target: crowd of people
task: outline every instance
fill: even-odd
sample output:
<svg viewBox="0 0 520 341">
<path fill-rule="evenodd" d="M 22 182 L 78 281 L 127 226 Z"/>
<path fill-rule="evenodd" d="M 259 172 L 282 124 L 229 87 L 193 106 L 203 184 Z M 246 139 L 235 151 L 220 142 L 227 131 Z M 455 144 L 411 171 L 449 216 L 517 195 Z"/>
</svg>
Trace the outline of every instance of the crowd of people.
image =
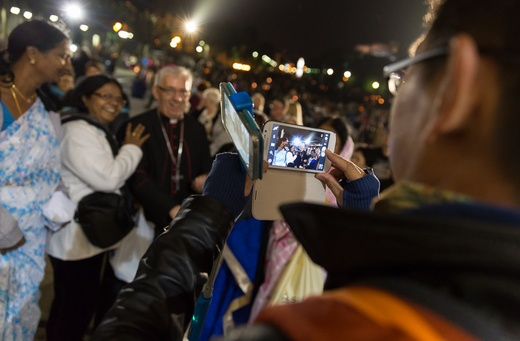
<svg viewBox="0 0 520 341">
<path fill-rule="evenodd" d="M 38 286 L 42 279 L 46 254 L 52 266 L 54 297 L 46 324 L 47 340 L 80 340 L 98 326 L 122 287 L 133 280 L 140 258 L 151 243 L 177 215 L 183 201 L 191 195 L 201 193 L 213 159 L 220 153 L 234 150 L 233 143 L 225 131 L 220 118 L 220 92 L 210 80 L 195 79 L 193 73 L 181 66 L 166 66 L 154 71 L 149 91 L 155 105 L 146 112 L 130 117 L 128 98 L 121 85 L 106 69 L 83 48 L 74 57 L 68 48 L 70 41 L 68 34 L 49 23 L 33 20 L 20 25 L 11 34 L 2 59 L 2 157 L 4 180 L 2 202 L 2 247 L 5 275 L 14 281 L 6 285 L 3 311 L 6 328 L 1 331 L 4 339 L 32 339 L 39 319 Z M 101 247 L 92 242 L 74 214 L 82 199 L 95 192 L 114 193 L 127 197 L 137 205 L 136 228 L 120 241 L 107 247 Z M 301 125 L 305 122 L 302 107 L 294 90 L 290 90 L 286 95 L 272 98 L 266 107 L 266 99 L 261 92 L 251 93 L 255 119 L 260 128 L 268 119 Z M 286 138 L 281 143 L 282 153 L 275 154 L 275 161 L 286 167 L 315 169 L 319 159 L 325 157 L 320 146 L 289 145 Z M 323 119 L 319 127 L 338 133 L 336 151 L 349 158 L 353 150 L 352 128 L 343 117 L 334 116 Z M 262 222 L 258 243 L 261 247 L 255 256 L 259 259 L 277 257 L 277 250 L 271 255 L 261 250 L 272 246 L 259 238 L 270 230 L 285 234 L 284 240 L 292 239 L 291 252 L 286 251 L 285 263 L 289 262 L 297 243 L 284 221 Z M 31 130 L 40 123 L 43 135 L 49 138 L 48 144 L 27 141 L 24 149 L 15 148 L 14 141 L 22 136 L 31 136 Z M 28 82 L 26 74 L 44 68 L 41 78 Z M 13 192 L 12 183 L 22 183 L 28 177 L 33 179 L 20 191 Z M 28 159 L 27 153 L 40 151 L 29 158 L 31 165 L 24 166 L 20 160 Z M 26 257 L 36 257 L 33 262 L 20 265 Z M 251 224 L 254 218 L 250 217 L 242 220 L 245 225 Z M 329 190 L 327 202 L 333 204 L 332 194 Z M 27 213 L 36 221 L 32 222 L 23 217 Z M 32 249 L 36 244 L 39 251 L 35 256 Z M 17 173 L 18 167 L 26 169 L 25 173 Z M 21 284 L 29 278 L 32 286 Z M 48 34 L 49 40 L 42 39 L 40 34 Z M 40 122 L 23 123 L 30 118 Z M 27 35 L 28 39 L 20 40 L 19 35 Z M 27 264 L 36 264 L 29 272 Z M 40 188 L 46 192 L 35 193 Z"/>
<path fill-rule="evenodd" d="M 394 99 L 390 114 L 391 128 L 388 134 L 388 114 L 379 111 L 372 116 L 358 106 L 356 122 L 348 111 L 311 113 L 304 95 L 292 90 L 274 94 L 251 90 L 255 119 L 260 127 L 268 120 L 321 128 L 337 134 L 333 153 L 316 145 L 294 144 L 283 135 L 276 142 L 272 165 L 312 169 L 321 158 L 328 158 L 334 167 L 315 176 L 326 188 L 323 204 L 293 203 L 281 206 L 284 220 L 258 221 L 251 216 L 252 180 L 248 178 L 222 125 L 217 84 L 225 79 L 206 79 L 181 65 L 166 65 L 155 70 L 148 90 L 152 99 L 150 110 L 128 117 L 128 97 L 120 83 L 95 60 L 71 57 L 69 33 L 45 21 L 31 20 L 17 26 L 9 35 L 6 49 L 0 55 L 0 332 L 1 340 L 33 340 L 40 319 L 39 286 L 43 278 L 46 256 L 53 268 L 54 297 L 46 326 L 47 340 L 82 340 L 88 335 L 94 340 L 180 340 L 199 319 L 208 321 L 202 327 L 200 340 L 221 336 L 227 340 L 275 340 L 374 339 L 399 340 L 518 340 L 516 270 L 520 215 L 513 148 L 517 137 L 514 96 L 519 78 L 514 58 L 520 1 L 432 0 L 426 33 L 414 44 L 414 57 L 385 67 Z M 110 246 L 99 246 L 75 216 L 84 199 L 94 193 L 112 193 L 131 208 L 134 228 Z M 206 317 L 196 298 L 209 287 L 216 289 Z"/>
</svg>

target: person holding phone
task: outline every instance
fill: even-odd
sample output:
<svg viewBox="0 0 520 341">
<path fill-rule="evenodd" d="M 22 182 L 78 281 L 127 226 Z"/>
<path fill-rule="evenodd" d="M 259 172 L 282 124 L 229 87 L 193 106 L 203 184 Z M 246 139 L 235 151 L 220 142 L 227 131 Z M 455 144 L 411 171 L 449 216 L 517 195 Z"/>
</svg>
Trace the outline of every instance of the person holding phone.
<svg viewBox="0 0 520 341">
<path fill-rule="evenodd" d="M 228 340 L 460 340 L 519 340 L 520 336 L 518 325 L 520 254 L 520 179 L 515 176 L 520 168 L 517 153 L 511 153 L 520 142 L 517 130 L 518 110 L 515 96 L 520 82 L 518 26 L 519 0 L 446 0 L 431 2 L 427 33 L 417 42 L 414 57 L 386 66 L 385 72 L 389 80 L 389 88 L 395 96 L 391 111 L 390 160 L 397 184 L 381 194 L 373 206 L 374 212 L 367 212 L 365 205 L 357 211 L 304 203 L 287 204 L 280 208 L 295 234 L 311 257 L 328 271 L 325 294 L 297 303 L 266 308 L 252 325 L 228 335 Z M 172 312 L 177 320 L 191 316 L 192 289 L 186 286 L 190 299 L 177 306 L 158 294 L 154 303 L 131 315 L 140 320 L 109 315 L 106 324 L 114 323 L 114 339 L 125 339 L 123 333 L 130 335 L 161 332 L 168 336 L 183 334 L 171 320 Z M 328 151 L 327 155 L 336 169 L 316 176 L 333 191 L 340 205 L 348 204 L 359 195 L 366 195 L 353 202 L 366 204 L 374 185 L 366 171 Z M 154 243 L 142 264 L 140 281 L 160 270 L 171 279 L 181 276 L 175 267 L 158 267 L 149 261 L 162 259 L 171 248 Z M 135 284 L 125 297 L 152 292 Z M 199 260 L 209 249 L 188 248 L 194 252 L 191 260 Z M 117 310 L 121 316 L 127 307 L 121 299 Z"/>
</svg>

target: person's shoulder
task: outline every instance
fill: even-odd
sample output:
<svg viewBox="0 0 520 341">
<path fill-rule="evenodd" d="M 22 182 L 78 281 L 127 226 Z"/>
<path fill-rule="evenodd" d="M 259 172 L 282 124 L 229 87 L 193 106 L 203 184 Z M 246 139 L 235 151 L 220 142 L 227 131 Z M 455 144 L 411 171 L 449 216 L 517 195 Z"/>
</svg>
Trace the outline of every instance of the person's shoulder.
<svg viewBox="0 0 520 341">
<path fill-rule="evenodd" d="M 140 123 L 145 124 L 145 123 L 150 121 L 156 119 L 156 109 L 152 109 L 145 112 L 136 115 L 128 119 L 127 122 L 134 123 Z"/>
<path fill-rule="evenodd" d="M 82 141 L 89 140 L 93 138 L 98 135 L 104 135 L 104 132 L 99 128 L 89 123 L 87 120 L 78 119 L 66 123 L 61 125 L 61 142 L 67 144 L 72 141 L 76 141 L 75 143 Z"/>
<path fill-rule="evenodd" d="M 205 130 L 203 125 L 194 117 L 193 116 L 188 114 L 189 115 L 185 115 L 183 121 L 184 119 L 185 124 L 188 129 L 192 129 L 203 132 L 205 135 Z"/>
</svg>

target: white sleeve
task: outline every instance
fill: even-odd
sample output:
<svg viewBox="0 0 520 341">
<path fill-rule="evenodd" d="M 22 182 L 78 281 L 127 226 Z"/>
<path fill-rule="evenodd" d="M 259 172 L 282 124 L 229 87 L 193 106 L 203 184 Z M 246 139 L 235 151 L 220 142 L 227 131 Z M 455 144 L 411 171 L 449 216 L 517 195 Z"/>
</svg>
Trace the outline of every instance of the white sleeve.
<svg viewBox="0 0 520 341">
<path fill-rule="evenodd" d="M 63 165 L 94 190 L 96 191 L 113 192 L 123 186 L 125 182 L 132 174 L 135 170 L 142 157 L 142 150 L 138 146 L 127 144 L 120 148 L 118 155 L 114 159 L 109 143 L 104 134 L 101 130 L 83 121 L 73 121 L 62 126 L 62 140 L 60 143 L 60 149 Z"/>
</svg>

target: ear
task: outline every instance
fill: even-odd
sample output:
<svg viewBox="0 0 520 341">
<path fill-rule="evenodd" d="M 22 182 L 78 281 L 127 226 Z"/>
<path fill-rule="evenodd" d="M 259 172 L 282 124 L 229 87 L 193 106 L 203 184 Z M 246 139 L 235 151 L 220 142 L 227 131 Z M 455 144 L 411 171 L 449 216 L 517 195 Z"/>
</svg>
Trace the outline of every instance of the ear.
<svg viewBox="0 0 520 341">
<path fill-rule="evenodd" d="M 39 51 L 36 47 L 32 46 L 28 46 L 26 49 L 26 52 L 29 58 L 29 60 L 35 60 L 39 52 Z"/>
<path fill-rule="evenodd" d="M 468 34 L 458 34 L 450 40 L 449 49 L 448 62 L 445 76 L 441 82 L 434 105 L 438 111 L 438 114 L 433 129 L 432 134 L 436 135 L 453 133 L 462 130 L 471 119 L 478 101 L 476 87 L 478 84 L 478 74 L 480 57 L 476 43 Z"/>
<path fill-rule="evenodd" d="M 82 96 L 81 99 L 83 103 L 85 106 L 86 107 L 88 108 L 88 100 L 87 96 Z"/>
<path fill-rule="evenodd" d="M 154 98 L 154 99 L 158 101 L 159 99 L 159 93 L 158 95 L 159 90 L 157 86 L 154 85 L 152 88 L 152 94 Z"/>
</svg>

